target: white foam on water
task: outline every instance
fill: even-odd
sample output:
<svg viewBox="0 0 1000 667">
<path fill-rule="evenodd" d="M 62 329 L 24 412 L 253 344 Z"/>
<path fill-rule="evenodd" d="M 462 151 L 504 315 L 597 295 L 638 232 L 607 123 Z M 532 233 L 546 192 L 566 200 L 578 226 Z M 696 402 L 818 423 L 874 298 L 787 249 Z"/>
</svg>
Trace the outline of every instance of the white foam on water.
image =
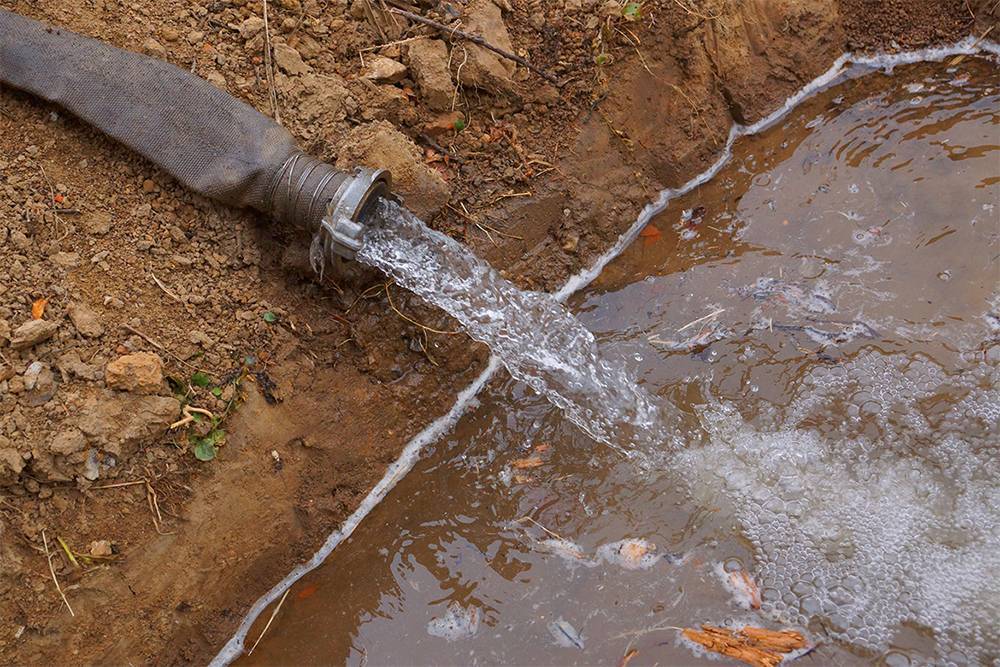
<svg viewBox="0 0 1000 667">
<path fill-rule="evenodd" d="M 823 630 L 829 636 L 879 652 L 887 650 L 901 624 L 914 624 L 934 631 L 941 662 L 959 664 L 986 662 L 1000 654 L 1000 580 L 995 575 L 1000 565 L 1000 459 L 997 455 L 1000 427 L 1000 370 L 984 363 L 952 376 L 929 360 L 869 351 L 837 368 L 813 368 L 788 410 L 772 408 L 771 422 L 785 426 L 750 427 L 731 405 L 707 407 L 701 419 L 709 433 L 708 444 L 681 452 L 675 461 L 696 495 L 726 501 L 754 548 L 762 612 L 782 622 Z M 864 415 L 844 419 L 842 403 L 861 406 Z M 865 426 L 874 424 L 880 432 L 874 438 Z"/>
<path fill-rule="evenodd" d="M 612 260 L 622 252 L 657 213 L 661 212 L 673 198 L 683 195 L 714 177 L 732 156 L 731 149 L 737 138 L 764 130 L 780 119 L 807 97 L 836 82 L 848 62 L 889 70 L 898 65 L 927 61 L 939 61 L 957 55 L 972 55 L 984 52 L 1000 57 L 1000 46 L 994 42 L 975 40 L 970 37 L 952 46 L 921 50 L 899 54 L 872 56 L 842 55 L 828 70 L 791 97 L 772 114 L 750 126 L 735 125 L 731 130 L 724 149 L 714 164 L 679 188 L 665 190 L 641 211 L 635 223 L 589 268 L 573 276 L 553 296 L 562 303 L 576 292 L 590 284 Z M 336 547 L 349 537 L 360 523 L 416 463 L 423 448 L 449 431 L 501 365 L 494 355 L 482 374 L 459 394 L 455 403 L 447 414 L 432 423 L 407 444 L 398 460 L 389 466 L 385 475 L 340 528 L 333 532 L 309 560 L 299 565 L 253 604 L 236 631 L 210 663 L 214 667 L 228 665 L 243 653 L 247 634 L 257 618 L 293 584 L 321 564 Z M 1000 507 L 1000 498 L 993 497 L 991 507 Z"/>
</svg>

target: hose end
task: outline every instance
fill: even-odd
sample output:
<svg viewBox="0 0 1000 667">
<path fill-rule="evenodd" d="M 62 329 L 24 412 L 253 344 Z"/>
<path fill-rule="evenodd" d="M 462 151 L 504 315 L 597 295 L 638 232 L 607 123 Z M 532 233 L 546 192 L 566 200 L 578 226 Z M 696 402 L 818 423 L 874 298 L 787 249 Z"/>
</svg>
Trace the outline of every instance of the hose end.
<svg viewBox="0 0 1000 667">
<path fill-rule="evenodd" d="M 321 230 L 325 233 L 329 251 L 341 257 L 353 260 L 361 247 L 365 228 L 365 219 L 379 198 L 394 198 L 390 191 L 391 175 L 387 170 L 358 167 L 340 186 L 327 207 L 327 213 L 321 221 Z"/>
</svg>

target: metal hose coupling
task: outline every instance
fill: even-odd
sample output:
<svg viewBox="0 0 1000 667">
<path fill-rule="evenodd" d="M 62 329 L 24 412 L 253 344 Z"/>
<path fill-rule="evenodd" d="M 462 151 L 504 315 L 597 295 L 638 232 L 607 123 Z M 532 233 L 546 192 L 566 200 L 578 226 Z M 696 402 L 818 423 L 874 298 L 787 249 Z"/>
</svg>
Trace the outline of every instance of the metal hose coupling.
<svg viewBox="0 0 1000 667">
<path fill-rule="evenodd" d="M 346 259 L 353 260 L 362 245 L 367 217 L 380 198 L 394 198 L 390 191 L 391 175 L 387 170 L 358 167 L 350 177 L 343 181 L 327 207 L 327 212 L 320 224 L 320 233 L 325 236 L 324 243 L 327 257 L 331 252 Z"/>
</svg>

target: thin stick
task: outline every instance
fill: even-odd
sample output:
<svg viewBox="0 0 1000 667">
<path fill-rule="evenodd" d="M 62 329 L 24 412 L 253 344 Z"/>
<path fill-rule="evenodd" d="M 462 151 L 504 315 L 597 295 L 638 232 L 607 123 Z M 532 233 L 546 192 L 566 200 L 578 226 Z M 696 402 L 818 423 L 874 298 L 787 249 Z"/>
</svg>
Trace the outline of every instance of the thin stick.
<svg viewBox="0 0 1000 667">
<path fill-rule="evenodd" d="M 272 115 L 275 121 L 280 124 L 280 116 L 277 103 L 277 94 L 275 89 L 272 56 L 272 50 L 269 26 L 268 9 L 268 0 L 263 0 L 263 18 L 265 34 L 265 75 L 268 83 L 269 91 L 269 99 Z"/>
<path fill-rule="evenodd" d="M 196 371 L 203 370 L 196 366 L 179 357 L 164 346 L 137 329 L 127 324 L 123 324 L 122 327 L 140 337 L 153 346 L 174 358 L 178 362 Z"/>
<path fill-rule="evenodd" d="M 49 549 L 44 528 L 42 531 L 43 543 L 49 569 L 57 591 L 68 609 L 71 615 L 75 617 L 75 614 L 60 585 L 52 564 L 52 555 Z"/>
<path fill-rule="evenodd" d="M 699 323 L 713 318 L 726 311 L 724 308 L 721 308 L 707 315 L 692 321 L 677 330 L 677 334 L 689 328 L 694 325 Z"/>
<path fill-rule="evenodd" d="M 178 295 L 173 292 L 151 271 L 150 274 L 157 286 L 166 294 L 173 299 L 178 302 L 183 303 L 183 301 Z"/>
<path fill-rule="evenodd" d="M 273 611 L 268 621 L 255 642 L 246 654 L 248 655 L 252 654 L 269 628 L 291 590 L 289 587 L 282 596 L 278 604 Z"/>
<path fill-rule="evenodd" d="M 566 542 L 570 541 L 555 532 L 547 528 L 543 525 L 529 516 L 527 515 L 516 521 L 518 522 L 529 521 L 536 526 L 541 529 L 552 537 Z"/>
<path fill-rule="evenodd" d="M 145 479 L 133 481 L 116 483 L 98 486 L 91 487 L 92 490 L 99 490 L 104 489 L 119 488 L 143 484 L 147 483 Z"/>
<path fill-rule="evenodd" d="M 427 331 L 444 335 L 457 335 L 462 333 L 462 330 L 450 331 L 445 331 L 432 328 L 421 323 L 413 319 L 408 317 L 404 314 L 393 304 L 388 281 L 384 286 L 389 305 L 396 314 L 406 321 L 419 327 Z"/>
<path fill-rule="evenodd" d="M 415 21 L 434 28 L 453 37 L 459 37 L 483 47 L 505 58 L 524 66 L 560 88 L 562 84 L 557 77 L 542 69 L 532 64 L 523 58 L 493 45 L 481 37 L 456 29 L 414 13 L 390 6 L 388 12 L 398 14 Z"/>
</svg>

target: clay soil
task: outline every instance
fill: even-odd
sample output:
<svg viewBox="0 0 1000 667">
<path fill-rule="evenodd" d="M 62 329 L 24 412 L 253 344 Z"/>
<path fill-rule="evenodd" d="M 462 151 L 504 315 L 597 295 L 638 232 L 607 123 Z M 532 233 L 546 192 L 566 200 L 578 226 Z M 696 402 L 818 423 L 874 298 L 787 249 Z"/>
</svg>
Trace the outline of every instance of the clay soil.
<svg viewBox="0 0 1000 667">
<path fill-rule="evenodd" d="M 343 267 L 320 282 L 303 261 L 308 240 L 246 212 L 227 209 L 183 190 L 166 174 L 55 108 L 10 89 L 0 89 L 0 558 L 0 662 L 11 664 L 203 664 L 223 645 L 251 603 L 315 548 L 357 505 L 412 436 L 447 407 L 484 364 L 487 352 L 461 335 L 441 335 L 456 325 L 371 271 Z M 636 8 L 613 0 L 382 3 L 363 0 L 270 0 L 267 32 L 259 0 L 0 0 L 1 7 L 159 57 L 202 76 L 284 123 L 310 152 L 331 162 L 391 167 L 406 201 L 434 227 L 460 238 L 525 289 L 552 289 L 607 248 L 660 189 L 681 183 L 713 160 L 731 123 L 759 119 L 848 49 L 899 50 L 981 34 L 994 24 L 995 3 L 958 0 L 785 0 L 778 2 L 647 0 Z M 398 6 L 505 44 L 561 81 L 558 86 L 460 40 L 384 11 Z M 106 370 L 124 355 L 157 354 L 152 387 L 124 387 Z M 43 301 L 51 337 L 18 350 L 9 343 Z M 214 416 L 172 428 L 183 406 L 202 408 Z M 214 461 L 200 461 L 193 451 L 207 436 L 218 446 Z M 72 615 L 52 581 L 57 576 Z"/>
</svg>

